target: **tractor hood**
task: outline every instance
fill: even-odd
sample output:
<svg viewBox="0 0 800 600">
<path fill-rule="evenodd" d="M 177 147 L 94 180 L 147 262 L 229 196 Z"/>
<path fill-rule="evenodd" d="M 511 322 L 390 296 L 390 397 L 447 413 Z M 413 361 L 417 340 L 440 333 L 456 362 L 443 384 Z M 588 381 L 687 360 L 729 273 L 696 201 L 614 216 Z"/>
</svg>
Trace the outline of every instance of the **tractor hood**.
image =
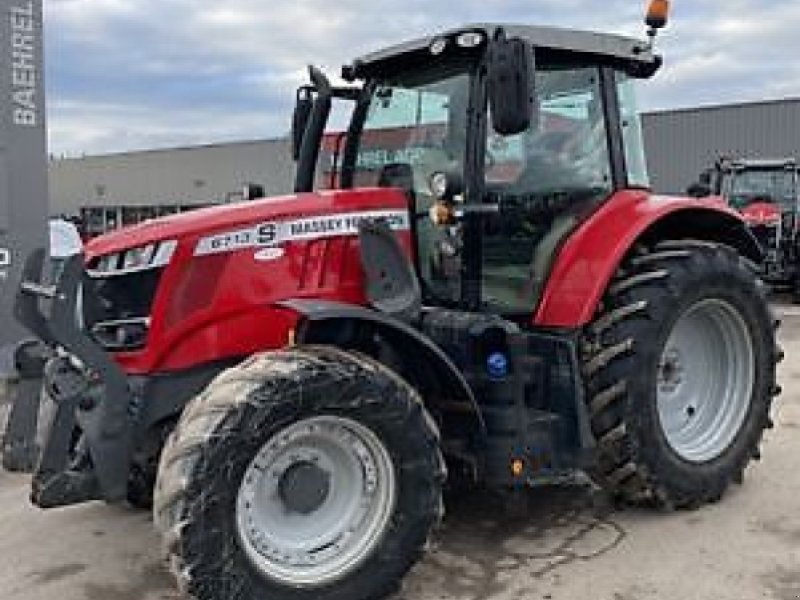
<svg viewBox="0 0 800 600">
<path fill-rule="evenodd" d="M 224 234 L 236 235 L 258 226 L 280 225 L 302 219 L 320 216 L 346 215 L 352 213 L 379 212 L 389 210 L 408 210 L 408 200 L 400 190 L 385 188 L 362 188 L 357 190 L 332 190 L 260 199 L 251 202 L 222 205 L 151 220 L 97 237 L 86 245 L 85 251 L 88 260 L 159 242 L 176 241 L 180 243 L 200 244 L 207 240 L 219 240 L 224 244 Z M 302 223 L 311 234 L 315 228 L 336 227 L 335 220 L 327 219 L 326 224 Z M 242 240 L 232 240 L 236 243 Z"/>
<path fill-rule="evenodd" d="M 770 202 L 754 202 L 741 209 L 742 217 L 749 226 L 756 226 L 771 225 L 780 221 L 781 217 L 781 209 L 777 204 Z"/>
</svg>

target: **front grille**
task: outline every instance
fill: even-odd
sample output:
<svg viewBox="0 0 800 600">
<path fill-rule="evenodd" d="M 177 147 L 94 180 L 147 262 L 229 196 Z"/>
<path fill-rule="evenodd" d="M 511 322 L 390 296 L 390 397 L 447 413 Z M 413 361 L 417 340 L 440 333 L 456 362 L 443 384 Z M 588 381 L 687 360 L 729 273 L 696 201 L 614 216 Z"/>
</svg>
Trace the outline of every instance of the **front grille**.
<svg viewBox="0 0 800 600">
<path fill-rule="evenodd" d="M 85 311 L 88 318 L 88 327 L 96 341 L 106 349 L 112 351 L 128 351 L 143 348 L 146 342 L 153 302 L 158 288 L 163 268 L 142 270 L 117 275 L 91 278 L 96 302 Z"/>
<path fill-rule="evenodd" d="M 149 316 L 163 269 L 151 269 L 146 271 L 140 271 L 114 276 L 93 278 L 95 292 L 100 302 L 98 320 L 125 319 Z"/>
</svg>

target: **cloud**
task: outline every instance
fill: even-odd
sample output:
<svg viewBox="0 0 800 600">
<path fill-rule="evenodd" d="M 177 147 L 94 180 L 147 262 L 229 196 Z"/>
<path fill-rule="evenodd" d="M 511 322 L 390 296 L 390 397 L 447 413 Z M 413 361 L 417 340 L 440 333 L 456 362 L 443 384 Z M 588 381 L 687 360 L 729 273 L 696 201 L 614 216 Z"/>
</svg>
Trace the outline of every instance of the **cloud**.
<svg viewBox="0 0 800 600">
<path fill-rule="evenodd" d="M 305 64 L 315 63 L 334 73 L 354 56 L 399 41 L 463 23 L 488 20 L 579 27 L 640 36 L 644 30 L 641 21 L 644 2 L 625 0 L 463 0 L 454 11 L 454 3 L 441 0 L 339 0 L 335 3 L 321 0 L 225 0 L 45 0 L 47 75 L 51 153 L 79 154 L 277 136 L 287 132 L 295 89 L 305 78 Z M 683 0 L 674 2 L 674 20 L 658 41 L 666 65 L 656 78 L 641 85 L 642 108 L 649 110 L 800 94 L 800 70 L 794 59 L 800 47 L 794 36 L 800 21 L 800 6 L 769 0 Z"/>
</svg>

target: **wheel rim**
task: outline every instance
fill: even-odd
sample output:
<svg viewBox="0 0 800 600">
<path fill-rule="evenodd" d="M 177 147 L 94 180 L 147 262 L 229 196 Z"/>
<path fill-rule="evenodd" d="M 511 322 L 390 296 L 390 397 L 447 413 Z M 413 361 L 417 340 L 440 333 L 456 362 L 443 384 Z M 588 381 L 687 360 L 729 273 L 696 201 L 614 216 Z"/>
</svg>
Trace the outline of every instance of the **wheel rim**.
<svg viewBox="0 0 800 600">
<path fill-rule="evenodd" d="M 277 433 L 262 447 L 245 472 L 237 497 L 236 520 L 239 539 L 251 563 L 266 577 L 295 586 L 316 587 L 339 579 L 359 566 L 381 540 L 393 512 L 396 499 L 396 479 L 391 457 L 381 441 L 370 429 L 350 419 L 330 416 L 319 416 L 297 422 Z"/>
<path fill-rule="evenodd" d="M 698 463 L 714 460 L 727 450 L 741 429 L 747 415 L 754 384 L 754 351 L 748 327 L 737 310 L 728 302 L 718 299 L 707 299 L 693 305 L 679 317 L 665 345 L 658 365 L 657 400 L 660 422 L 668 443 L 677 454 L 686 461 Z"/>
</svg>

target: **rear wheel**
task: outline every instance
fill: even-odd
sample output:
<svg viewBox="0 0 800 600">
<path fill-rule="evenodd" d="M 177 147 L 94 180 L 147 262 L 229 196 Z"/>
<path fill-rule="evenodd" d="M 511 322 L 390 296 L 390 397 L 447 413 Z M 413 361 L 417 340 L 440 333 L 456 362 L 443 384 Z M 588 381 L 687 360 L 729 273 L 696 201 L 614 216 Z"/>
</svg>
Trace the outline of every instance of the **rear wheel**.
<svg viewBox="0 0 800 600">
<path fill-rule="evenodd" d="M 440 517 L 444 465 L 438 446 L 438 432 L 415 391 L 385 367 L 365 357 L 329 348 L 302 347 L 258 356 L 223 374 L 187 407 L 161 458 L 154 507 L 156 523 L 163 534 L 173 571 L 184 591 L 201 600 L 219 600 L 232 597 L 359 600 L 382 597 L 396 588 L 405 573 L 421 555 L 430 530 Z"/>
<path fill-rule="evenodd" d="M 744 260 L 733 249 L 708 243 L 685 241 L 664 242 L 653 248 L 640 248 L 622 267 L 609 288 L 594 322 L 588 327 L 583 340 L 584 370 L 592 427 L 598 442 L 598 460 L 593 474 L 602 485 L 627 501 L 649 501 L 682 509 L 717 500 L 731 481 L 740 481 L 747 463 L 758 456 L 763 430 L 771 425 L 769 414 L 772 397 L 778 393 L 774 371 L 781 354 L 775 343 L 775 327 L 762 286 Z"/>
</svg>

